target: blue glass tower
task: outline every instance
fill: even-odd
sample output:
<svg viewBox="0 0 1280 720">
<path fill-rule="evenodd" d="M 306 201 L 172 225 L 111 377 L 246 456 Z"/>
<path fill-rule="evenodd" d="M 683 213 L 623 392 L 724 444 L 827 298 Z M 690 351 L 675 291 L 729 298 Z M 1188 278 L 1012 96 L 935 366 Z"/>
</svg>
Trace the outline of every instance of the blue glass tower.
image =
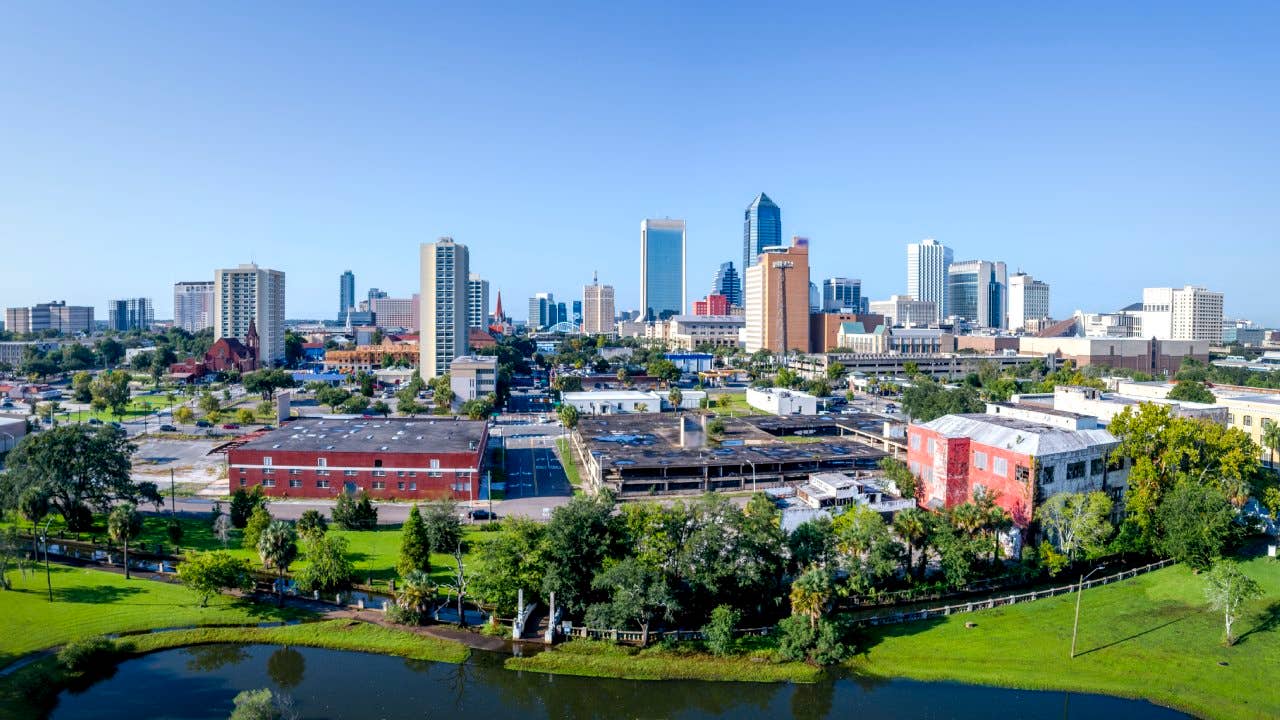
<svg viewBox="0 0 1280 720">
<path fill-rule="evenodd" d="M 744 214 L 744 241 L 742 271 L 756 264 L 761 250 L 766 247 L 783 245 L 781 228 L 780 209 L 766 194 L 760 193 L 747 208 Z"/>
<path fill-rule="evenodd" d="M 713 278 L 712 293 L 725 296 L 730 305 L 743 308 L 742 281 L 732 262 L 725 262 L 720 265 Z"/>
<path fill-rule="evenodd" d="M 683 313 L 685 308 L 685 221 L 665 219 L 660 220 L 646 219 L 641 224 L 641 311 L 643 320 L 658 320 Z"/>
</svg>

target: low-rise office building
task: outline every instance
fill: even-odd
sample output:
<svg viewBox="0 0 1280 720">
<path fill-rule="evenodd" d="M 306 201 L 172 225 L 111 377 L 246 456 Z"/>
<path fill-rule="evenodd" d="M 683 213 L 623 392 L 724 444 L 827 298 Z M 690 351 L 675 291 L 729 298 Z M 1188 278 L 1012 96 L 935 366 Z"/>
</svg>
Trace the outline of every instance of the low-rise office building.
<svg viewBox="0 0 1280 720">
<path fill-rule="evenodd" d="M 645 413 L 661 413 L 663 398 L 658 392 L 633 390 L 595 390 L 597 391 L 565 392 L 561 395 L 561 404 L 575 407 L 580 414 L 593 415 Z"/>
<path fill-rule="evenodd" d="M 229 480 L 232 489 L 260 487 L 270 497 L 335 498 L 341 493 L 367 492 L 374 500 L 409 499 L 440 499 L 471 500 L 479 497 L 488 432 L 484 421 L 397 418 L 307 419 L 293 421 L 227 451 Z"/>
<path fill-rule="evenodd" d="M 497 356 L 461 356 L 453 360 L 450 365 L 450 378 L 451 388 L 457 400 L 464 402 L 497 393 Z"/>
<path fill-rule="evenodd" d="M 750 406 L 762 411 L 775 415 L 813 415 L 817 414 L 818 399 L 813 395 L 797 390 L 778 388 L 748 388 L 746 392 L 746 401 Z"/>
<path fill-rule="evenodd" d="M 1205 419 L 1227 427 L 1229 420 L 1228 408 L 1220 404 L 1211 404 L 1146 397 L 1125 393 L 1123 389 L 1131 383 L 1121 383 L 1121 392 L 1105 392 L 1092 387 L 1057 386 L 1053 393 L 1013 395 L 1011 403 L 1043 408 L 1096 417 L 1102 425 L 1109 425 L 1116 416 L 1128 409 L 1136 410 L 1141 403 L 1153 403 L 1168 407 L 1174 416 Z"/>
</svg>

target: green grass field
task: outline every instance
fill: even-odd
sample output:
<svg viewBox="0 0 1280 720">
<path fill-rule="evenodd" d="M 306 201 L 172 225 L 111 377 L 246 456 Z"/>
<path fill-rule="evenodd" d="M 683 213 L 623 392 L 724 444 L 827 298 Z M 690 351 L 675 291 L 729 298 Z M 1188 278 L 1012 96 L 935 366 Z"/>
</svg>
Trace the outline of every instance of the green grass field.
<svg viewBox="0 0 1280 720">
<path fill-rule="evenodd" d="M 162 395 L 142 395 L 133 397 L 124 415 L 116 416 L 108 410 L 99 411 L 89 410 L 55 413 L 54 417 L 60 422 L 86 422 L 92 418 L 105 422 L 131 420 L 176 406 L 186 399 L 180 395 L 175 395 L 174 402 L 170 403 L 167 397 Z M 169 422 L 168 414 L 166 411 L 163 422 Z"/>
<path fill-rule="evenodd" d="M 140 579 L 125 580 L 123 575 L 96 570 L 51 565 L 54 602 L 49 602 L 44 569 L 23 576 L 14 569 L 8 574 L 14 589 L 0 592 L 0 666 L 6 665 L 24 654 L 62 644 L 70 640 L 91 635 L 197 624 L 244 624 L 305 617 L 300 611 L 250 603 L 225 596 L 213 597 L 206 608 L 201 608 L 195 594 L 180 585 Z"/>
<path fill-rule="evenodd" d="M 1209 608 L 1204 596 L 1204 578 L 1179 565 L 1126 581 L 1084 592 L 1076 659 L 1068 659 L 1075 598 L 1074 594 L 989 611 L 952 616 L 943 620 L 884 627 L 873 631 L 849 666 L 860 674 L 954 681 L 1034 689 L 1070 690 L 1143 698 L 1209 718 L 1280 718 L 1280 562 L 1259 557 L 1244 563 L 1244 569 L 1264 587 L 1267 596 L 1250 604 L 1234 628 L 1241 639 L 1232 647 L 1222 646 L 1223 616 Z"/>
<path fill-rule="evenodd" d="M 508 669 L 572 675 L 643 680 L 666 680 L 683 679 L 752 682 L 814 682 L 824 674 L 820 668 L 799 662 L 776 663 L 769 659 L 773 652 L 772 648 L 762 648 L 724 657 L 713 656 L 694 645 L 680 645 L 670 648 L 655 645 L 644 649 L 622 646 L 602 641 L 574 640 L 528 657 L 515 657 L 505 660 Z"/>
<path fill-rule="evenodd" d="M 567 478 L 573 488 L 578 489 L 582 488 L 581 471 L 578 464 L 578 460 L 571 448 L 568 439 L 564 438 L 557 438 L 555 442 L 558 455 Z"/>
</svg>

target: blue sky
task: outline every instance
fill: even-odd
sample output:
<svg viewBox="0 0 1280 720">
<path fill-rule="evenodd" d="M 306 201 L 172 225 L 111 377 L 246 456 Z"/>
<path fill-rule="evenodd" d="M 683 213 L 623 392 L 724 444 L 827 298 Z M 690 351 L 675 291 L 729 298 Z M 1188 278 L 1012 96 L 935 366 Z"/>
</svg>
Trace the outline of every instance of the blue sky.
<svg viewBox="0 0 1280 720">
<path fill-rule="evenodd" d="M 54 299 L 103 307 L 112 296 L 153 296 L 159 317 L 171 316 L 173 281 L 210 278 L 213 268 L 252 260 L 287 271 L 289 317 L 334 316 L 341 271 L 355 270 L 359 295 L 373 285 L 404 296 L 416 289 L 418 243 L 448 234 L 471 247 L 473 269 L 491 280 L 517 317 L 535 290 L 573 298 L 595 270 L 618 289 L 620 309 L 638 306 L 639 223 L 644 216 L 687 219 L 690 300 L 705 293 L 717 263 L 740 258 L 743 208 L 763 189 L 782 207 L 784 233 L 810 236 L 815 276 L 860 276 L 873 299 L 905 291 L 905 244 L 931 236 L 955 248 L 956 259 L 1001 259 L 1052 284 L 1054 313 L 1113 309 L 1138 299 L 1143 285 L 1203 284 L 1226 293 L 1227 314 L 1280 325 L 1272 278 L 1280 253 L 1280 30 L 1276 3 L 1041 3 L 620 4 L 6 3 L 0 15 L 0 306 Z"/>
</svg>

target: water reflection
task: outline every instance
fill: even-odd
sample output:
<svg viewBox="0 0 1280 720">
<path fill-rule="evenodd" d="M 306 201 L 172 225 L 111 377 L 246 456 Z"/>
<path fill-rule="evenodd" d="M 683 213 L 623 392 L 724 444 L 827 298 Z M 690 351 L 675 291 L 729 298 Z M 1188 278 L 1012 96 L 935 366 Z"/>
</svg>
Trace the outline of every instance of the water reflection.
<svg viewBox="0 0 1280 720">
<path fill-rule="evenodd" d="M 226 720 L 237 692 L 271 685 L 284 718 L 374 718 L 393 720 L 444 717 L 545 719 L 681 718 L 685 719 L 740 718 L 818 720 L 823 718 L 973 720 L 998 714 L 1010 718 L 1085 718 L 1123 716 L 1128 720 L 1160 720 L 1187 716 L 1145 703 L 1099 696 L 1057 693 L 1017 691 L 955 684 L 884 681 L 861 684 L 847 678 L 810 685 L 625 681 L 508 671 L 486 661 L 451 665 L 356 653 L 293 647 L 217 645 L 154 653 L 121 664 L 114 675 L 78 692 L 64 692 L 51 716 L 56 720 L 105 720 L 164 717 L 192 720 Z"/>
</svg>

